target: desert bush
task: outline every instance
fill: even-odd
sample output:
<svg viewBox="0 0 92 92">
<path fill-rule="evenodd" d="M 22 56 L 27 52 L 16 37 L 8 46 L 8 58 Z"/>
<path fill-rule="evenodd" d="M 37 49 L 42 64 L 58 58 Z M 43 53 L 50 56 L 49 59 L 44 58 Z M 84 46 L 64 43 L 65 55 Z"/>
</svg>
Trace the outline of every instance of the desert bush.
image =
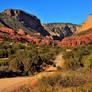
<svg viewBox="0 0 92 92">
<path fill-rule="evenodd" d="M 91 76 L 92 71 L 87 69 L 82 68 L 75 71 L 71 71 L 73 70 L 69 71 L 65 72 L 66 71 L 59 71 L 53 74 L 46 76 L 44 76 L 40 79 L 38 81 L 34 88 L 30 89 L 31 92 L 91 92 L 92 88 L 92 74 Z M 89 78 L 86 77 L 91 77 L 90 78 L 90 82 L 89 79 Z M 85 75 L 86 73 L 86 76 Z"/>
<path fill-rule="evenodd" d="M 84 65 L 84 67 L 89 68 L 91 68 L 92 70 L 92 52 L 91 54 L 87 56 L 83 63 Z"/>
<path fill-rule="evenodd" d="M 20 92 L 30 92 L 30 89 L 28 88 L 22 88 Z"/>
<path fill-rule="evenodd" d="M 53 63 L 50 62 L 50 60 L 55 58 L 56 54 L 58 54 L 60 49 L 60 47 L 55 47 L 43 45 L 27 44 L 29 45 L 19 42 L 15 42 L 17 43 L 13 42 L 6 41 L 4 42 L 0 42 L 0 61 L 2 58 L 2 62 L 0 62 L 0 66 L 5 66 L 7 65 L 11 71 L 16 72 L 14 71 L 19 71 L 24 74 L 26 75 L 27 73 L 27 76 L 30 71 L 30 74 L 34 74 L 32 73 L 43 71 L 43 66 L 46 66 Z"/>
<path fill-rule="evenodd" d="M 77 48 L 72 48 L 72 51 L 70 52 L 64 52 L 64 54 L 63 58 L 65 59 L 65 63 L 63 69 L 67 69 L 65 70 L 71 69 L 75 70 L 81 67 L 90 68 L 91 68 L 92 65 L 91 60 L 92 55 L 91 54 L 92 49 L 91 45 L 86 45 L 88 46 L 83 45 L 85 46 L 75 47 Z"/>
</svg>

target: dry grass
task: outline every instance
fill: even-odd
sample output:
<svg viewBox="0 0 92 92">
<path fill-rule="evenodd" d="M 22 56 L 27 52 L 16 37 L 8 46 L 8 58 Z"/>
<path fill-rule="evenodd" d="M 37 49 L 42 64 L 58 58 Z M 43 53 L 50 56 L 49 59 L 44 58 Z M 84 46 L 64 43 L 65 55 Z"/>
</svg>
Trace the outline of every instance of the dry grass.
<svg viewBox="0 0 92 92">
<path fill-rule="evenodd" d="M 59 72 L 61 71 L 57 72 L 55 72 L 53 73 L 49 72 L 41 73 L 36 76 L 35 75 L 35 79 L 38 79 L 35 81 L 35 85 L 32 84 L 32 82 L 33 80 L 27 82 L 29 83 L 25 85 L 27 86 L 22 86 L 21 88 L 16 91 L 16 90 L 12 92 L 61 92 L 62 89 L 62 92 L 92 92 L 92 70 L 86 69 L 79 69 L 76 71 L 71 71 L 73 70 L 69 71 L 64 72 L 66 71 Z"/>
</svg>

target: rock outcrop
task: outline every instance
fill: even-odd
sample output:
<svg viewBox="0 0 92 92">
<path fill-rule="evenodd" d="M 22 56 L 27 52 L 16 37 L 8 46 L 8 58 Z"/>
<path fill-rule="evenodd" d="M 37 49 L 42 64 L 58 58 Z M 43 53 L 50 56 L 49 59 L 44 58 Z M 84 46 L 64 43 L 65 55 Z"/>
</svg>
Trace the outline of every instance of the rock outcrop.
<svg viewBox="0 0 92 92">
<path fill-rule="evenodd" d="M 62 38 L 70 36 L 75 33 L 77 29 L 76 28 L 78 25 L 66 23 L 52 23 L 50 24 L 42 24 L 45 29 L 49 32 L 52 37 L 53 35 L 53 38 L 57 37 L 57 40 L 59 37 L 61 41 L 62 39 Z"/>
<path fill-rule="evenodd" d="M 17 33 L 15 30 L 8 28 L 1 27 L 0 30 L 0 41 L 5 41 L 5 40 L 9 41 L 13 41 L 17 42 L 20 41 L 26 43 L 36 44 L 41 45 L 39 44 L 48 45 L 56 46 L 54 45 L 63 46 L 65 47 L 66 46 L 70 47 L 71 45 L 73 47 L 83 45 L 92 44 L 92 29 L 90 29 L 89 33 L 88 33 L 84 35 L 77 35 L 69 37 L 64 38 L 62 41 L 54 40 L 49 40 L 50 39 L 51 39 L 53 38 L 48 36 L 48 38 L 47 36 L 48 40 L 46 40 L 46 39 L 35 38 L 30 35 L 31 34 L 25 33 L 26 32 L 22 29 L 20 29 Z"/>
<path fill-rule="evenodd" d="M 76 33 L 79 33 L 85 31 L 89 29 L 92 29 L 92 14 L 90 14 L 85 22 L 79 25 L 79 27 L 77 29 Z"/>
<path fill-rule="evenodd" d="M 65 38 L 61 41 L 61 44 L 65 46 L 72 46 L 73 47 L 83 45 L 92 44 L 92 30 L 91 28 L 90 31 L 91 29 L 91 33 L 90 33 L 83 35 L 78 36 L 78 35 Z"/>
<path fill-rule="evenodd" d="M 45 30 L 44 29 L 40 22 L 40 20 L 35 16 L 27 13 L 21 10 L 13 9 L 8 9 L 4 11 L 5 12 L 0 13 L 0 27 L 4 27 L 11 28 L 15 30 L 23 29 L 24 30 L 28 33 L 32 33 L 30 34 L 34 33 L 32 34 L 36 33 L 39 33 L 43 36 L 50 35 L 48 34 L 50 33 Z"/>
<path fill-rule="evenodd" d="M 25 35 L 25 32 L 21 29 L 19 29 L 18 34 L 23 35 Z"/>
<path fill-rule="evenodd" d="M 82 30 L 87 30 L 91 28 L 92 28 L 92 14 L 90 15 L 89 15 L 87 20 L 82 24 Z"/>
<path fill-rule="evenodd" d="M 35 16 L 27 13 L 21 10 L 12 9 L 8 9 L 4 11 L 5 12 L 0 13 L 0 35 L 1 35 L 0 39 L 1 41 L 4 40 L 8 40 L 6 39 L 11 40 L 22 41 L 31 43 L 36 44 L 43 44 L 50 45 L 50 44 L 54 46 L 55 45 L 62 46 L 60 45 L 69 46 L 74 46 L 72 47 L 84 44 L 88 44 L 92 43 L 92 34 L 91 36 L 92 32 L 92 29 L 89 28 L 92 28 L 92 14 L 88 16 L 88 18 L 83 24 L 77 25 L 69 23 L 59 23 L 43 24 L 41 26 L 40 20 Z M 81 34 L 83 35 L 79 35 L 79 33 Z M 91 37 L 88 37 L 89 36 Z M 60 41 L 57 41 L 58 40 Z"/>
<path fill-rule="evenodd" d="M 62 39 L 62 38 L 74 35 L 87 30 L 92 28 L 92 14 L 90 14 L 85 22 L 79 25 L 72 24 L 70 23 L 56 23 L 46 24 L 42 24 L 45 29 L 49 32 L 52 37 L 53 35 L 53 40 L 55 36 L 60 38 L 61 41 Z"/>
<path fill-rule="evenodd" d="M 40 39 L 32 37 L 30 34 L 26 33 L 25 32 L 23 29 L 21 29 L 17 32 L 14 30 L 9 28 L 1 27 L 0 30 L 0 41 L 4 40 L 11 41 L 17 41 L 15 42 L 21 41 L 26 43 L 37 44 L 42 44 L 49 45 L 53 42 L 49 40 Z"/>
</svg>

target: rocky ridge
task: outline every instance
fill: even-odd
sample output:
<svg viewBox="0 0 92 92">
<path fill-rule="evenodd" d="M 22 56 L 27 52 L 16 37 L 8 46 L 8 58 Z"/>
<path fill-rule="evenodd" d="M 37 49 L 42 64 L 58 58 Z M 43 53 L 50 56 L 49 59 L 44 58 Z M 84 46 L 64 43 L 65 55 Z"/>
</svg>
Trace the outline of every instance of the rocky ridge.
<svg viewBox="0 0 92 92">
<path fill-rule="evenodd" d="M 57 40 L 60 39 L 61 40 L 65 37 L 67 37 L 73 35 L 77 30 L 78 25 L 73 24 L 69 23 L 51 23 L 49 24 L 42 24 L 46 31 L 47 30 L 50 34 L 52 37 L 53 35 L 54 40 L 57 36 Z"/>
<path fill-rule="evenodd" d="M 0 27 L 4 27 L 11 28 L 17 31 L 17 30 L 21 29 L 26 30 L 24 31 L 34 36 L 34 34 L 39 33 L 42 35 L 40 36 L 45 36 L 50 34 L 45 30 L 44 29 L 40 22 L 40 20 L 35 16 L 27 13 L 21 10 L 13 9 L 6 9 L 4 12 L 0 13 Z"/>
<path fill-rule="evenodd" d="M 89 17 L 88 15 L 88 19 L 83 23 L 84 24 L 78 25 L 67 23 L 59 23 L 43 24 L 41 25 L 40 21 L 36 16 L 32 15 L 29 14 L 21 10 L 9 9 L 5 10 L 4 12 L 0 13 L 0 39 L 1 41 L 4 40 L 18 41 L 27 42 L 25 43 L 40 44 L 52 45 L 55 46 L 55 45 L 62 46 L 77 46 L 85 44 L 91 44 L 92 42 L 92 13 Z M 42 36 L 45 38 L 40 38 Z M 33 36 L 36 35 L 36 37 Z M 38 39 L 37 37 L 38 35 Z M 80 35 L 81 34 L 83 35 Z"/>
<path fill-rule="evenodd" d="M 47 30 L 50 34 L 51 36 L 55 37 L 56 36 L 60 38 L 62 41 L 62 38 L 71 36 L 77 34 L 81 32 L 84 32 L 92 28 L 92 14 L 90 14 L 85 22 L 79 25 L 68 23 L 54 23 L 46 24 L 42 24 L 46 31 Z"/>
</svg>

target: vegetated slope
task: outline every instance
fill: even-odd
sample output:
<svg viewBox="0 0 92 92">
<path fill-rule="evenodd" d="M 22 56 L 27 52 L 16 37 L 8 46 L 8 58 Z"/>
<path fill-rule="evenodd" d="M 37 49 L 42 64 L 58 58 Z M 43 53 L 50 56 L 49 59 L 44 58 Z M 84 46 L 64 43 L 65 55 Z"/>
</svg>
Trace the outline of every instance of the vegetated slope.
<svg viewBox="0 0 92 92">
<path fill-rule="evenodd" d="M 34 87 L 31 87 L 31 82 L 27 85 L 24 87 L 24 86 L 17 90 L 20 91 L 29 90 L 29 92 L 33 91 L 34 92 L 39 92 L 40 89 L 40 92 L 44 92 L 42 91 L 49 92 L 53 92 L 53 89 L 56 92 L 70 92 L 74 91 L 75 92 L 83 92 L 81 91 L 88 92 L 86 91 L 91 92 L 92 90 L 92 45 L 86 45 L 82 46 L 73 48 L 68 48 L 72 51 L 64 51 L 63 57 L 65 60 L 64 67 L 63 65 L 62 69 L 56 72 L 51 74 L 51 72 L 47 72 L 47 74 L 41 74 L 41 76 L 37 83 Z"/>
<path fill-rule="evenodd" d="M 79 91 L 79 92 L 83 90 L 83 91 L 87 92 L 87 91 L 91 92 L 92 90 L 92 61 L 91 63 L 92 59 L 92 44 L 90 45 L 85 45 L 77 47 L 71 48 L 70 49 L 69 47 L 70 51 L 66 50 L 68 51 L 65 50 L 66 48 L 63 50 L 59 50 L 60 51 L 62 52 L 63 51 L 63 57 L 65 61 L 64 66 L 63 65 L 62 69 L 55 73 L 51 75 L 51 72 L 48 73 L 44 75 L 45 74 L 41 74 L 41 78 L 39 79 L 38 80 L 37 84 L 33 87 L 31 86 L 31 82 L 28 82 L 28 85 L 20 87 L 19 89 L 15 89 L 15 90 L 22 91 L 26 90 L 30 92 L 32 91 L 35 92 L 39 92 L 40 89 L 40 92 L 43 92 L 45 90 L 47 92 L 53 92 L 53 90 L 59 92 L 67 92 L 65 91 L 70 92 L 68 91 L 72 92 L 72 89 L 75 92 Z M 38 51 L 39 51 L 41 56 L 43 56 L 43 53 L 41 55 L 41 51 L 37 46 Z M 47 53 L 47 54 L 44 55 L 48 55 L 46 57 L 44 56 L 46 59 L 49 55 L 53 56 L 52 55 Z M 46 49 L 42 49 L 42 51 L 45 51 L 44 50 L 48 52 Z M 47 75 L 50 74 L 49 76 Z M 48 90 L 47 88 L 48 86 Z M 48 50 L 48 47 L 47 48 Z M 54 48 L 53 49 L 54 51 Z M 58 47 L 57 49 L 58 50 Z M 43 57 L 42 58 L 43 60 Z"/>
<path fill-rule="evenodd" d="M 76 32 L 77 30 L 78 25 L 73 24 L 69 23 L 51 23 L 47 24 L 42 24 L 45 29 L 49 32 L 51 36 L 53 36 L 55 40 L 57 38 L 59 40 L 63 39 L 62 38 L 70 36 Z"/>
<path fill-rule="evenodd" d="M 41 25 L 40 20 L 35 16 L 27 13 L 21 10 L 13 9 L 8 9 L 4 11 L 5 12 L 0 13 L 0 27 L 6 27 L 11 28 L 15 30 L 23 29 L 24 30 L 28 33 L 32 33 L 30 34 L 33 35 L 36 33 L 39 33 L 43 36 L 49 35 L 49 33 L 45 30 L 44 29 Z"/>
<path fill-rule="evenodd" d="M 12 77 L 26 75 L 37 73 L 43 71 L 44 71 L 45 67 L 49 66 L 47 65 L 51 65 L 54 64 L 50 61 L 55 58 L 55 57 L 59 52 L 60 48 L 59 47 L 55 47 L 51 46 L 43 45 L 27 44 L 19 42 L 11 42 L 3 41 L 1 42 L 0 43 L 0 76 L 1 78 L 6 77 Z"/>
<path fill-rule="evenodd" d="M 92 44 L 88 45 L 85 45 L 73 48 L 69 48 L 72 50 L 69 52 L 65 52 L 63 55 L 63 57 L 65 61 L 63 68 L 67 70 L 71 69 L 74 70 L 75 70 L 81 67 L 85 68 L 92 69 Z"/>
</svg>

